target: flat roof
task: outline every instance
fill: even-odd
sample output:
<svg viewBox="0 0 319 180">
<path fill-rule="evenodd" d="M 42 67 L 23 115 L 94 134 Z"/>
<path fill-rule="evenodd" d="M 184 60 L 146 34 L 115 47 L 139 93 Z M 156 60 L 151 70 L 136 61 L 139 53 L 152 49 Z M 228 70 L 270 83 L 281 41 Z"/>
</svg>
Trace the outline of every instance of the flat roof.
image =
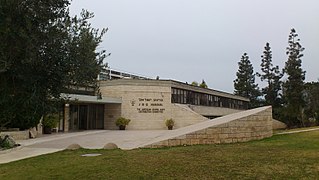
<svg viewBox="0 0 319 180">
<path fill-rule="evenodd" d="M 173 80 L 162 80 L 146 79 L 148 80 L 140 79 L 117 79 L 115 80 L 100 81 L 100 86 L 118 86 L 122 85 L 135 86 L 155 86 L 170 87 L 177 88 L 185 90 L 189 90 L 201 93 L 209 94 L 218 96 L 223 97 L 225 97 L 238 100 L 247 101 L 248 103 L 249 99 L 229 93 L 224 92 L 208 88 L 204 88 L 181 82 Z"/>
<path fill-rule="evenodd" d="M 68 94 L 62 93 L 60 96 L 66 100 L 68 100 L 72 102 L 90 103 L 101 104 L 120 104 L 122 103 L 122 99 L 121 98 L 117 98 L 101 96 L 102 97 L 96 96 L 85 95 L 73 94 Z"/>
</svg>

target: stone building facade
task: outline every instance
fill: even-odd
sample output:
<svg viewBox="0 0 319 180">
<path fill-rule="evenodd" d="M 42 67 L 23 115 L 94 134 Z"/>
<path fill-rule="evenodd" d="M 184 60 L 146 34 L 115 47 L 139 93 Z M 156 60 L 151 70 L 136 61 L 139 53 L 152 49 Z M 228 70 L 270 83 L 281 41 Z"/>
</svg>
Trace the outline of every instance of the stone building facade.
<svg viewBox="0 0 319 180">
<path fill-rule="evenodd" d="M 104 129 L 118 129 L 115 125 L 115 120 L 120 116 L 131 119 L 131 121 L 127 128 L 130 129 L 165 129 L 165 120 L 172 118 L 175 122 L 175 128 L 185 127 L 200 122 L 207 121 L 208 118 L 217 117 L 241 111 L 247 109 L 248 99 L 247 99 L 227 93 L 193 86 L 188 84 L 170 80 L 143 80 L 121 79 L 120 80 L 104 81 L 100 83 L 100 91 L 103 97 L 105 95 L 116 98 L 120 98 L 122 102 L 121 104 L 105 104 L 105 110 Z"/>
<path fill-rule="evenodd" d="M 72 94 L 66 94 L 65 97 L 69 99 L 69 103 L 65 105 L 63 119 L 60 124 L 59 131 L 68 131 L 86 129 L 109 129 L 107 130 L 119 129 L 115 125 L 115 120 L 121 116 L 132 120 L 126 128 L 133 130 L 166 129 L 165 120 L 172 118 L 175 122 L 174 128 L 179 128 L 205 121 L 214 118 L 242 111 L 247 109 L 249 101 L 248 99 L 223 92 L 201 87 L 193 86 L 188 84 L 170 80 L 131 79 L 119 79 L 115 80 L 100 81 L 100 92 L 99 96 L 80 95 Z"/>
</svg>

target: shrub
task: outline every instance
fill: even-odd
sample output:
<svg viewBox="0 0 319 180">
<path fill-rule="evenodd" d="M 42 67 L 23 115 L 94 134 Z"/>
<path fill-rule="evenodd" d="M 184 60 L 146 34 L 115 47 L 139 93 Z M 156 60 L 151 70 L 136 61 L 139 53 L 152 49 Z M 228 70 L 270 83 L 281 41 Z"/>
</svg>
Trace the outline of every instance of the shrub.
<svg viewBox="0 0 319 180">
<path fill-rule="evenodd" d="M 174 121 L 171 117 L 169 120 L 168 118 L 165 122 L 165 123 L 167 127 L 172 126 L 174 126 Z"/>
<path fill-rule="evenodd" d="M 45 116 L 42 122 L 42 123 L 44 127 L 55 128 L 57 125 L 59 121 L 59 115 L 57 114 L 50 114 L 46 116 Z"/>
<path fill-rule="evenodd" d="M 128 125 L 131 120 L 123 117 L 119 117 L 116 121 L 116 123 L 115 121 L 116 126 L 124 126 Z"/>
</svg>

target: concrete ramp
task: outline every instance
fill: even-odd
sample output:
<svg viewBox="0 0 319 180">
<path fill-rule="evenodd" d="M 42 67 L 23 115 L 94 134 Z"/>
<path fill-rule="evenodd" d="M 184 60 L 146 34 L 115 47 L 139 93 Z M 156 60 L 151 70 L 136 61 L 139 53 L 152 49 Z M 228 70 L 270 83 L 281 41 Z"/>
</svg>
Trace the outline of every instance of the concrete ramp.
<svg viewBox="0 0 319 180">
<path fill-rule="evenodd" d="M 201 122 L 208 121 L 209 119 L 193 111 L 188 105 L 180 104 L 172 104 L 171 111 L 171 116 L 174 120 L 175 121 L 175 125 L 174 128 L 177 128 L 175 129 L 186 127 L 191 125 L 200 123 Z"/>
<path fill-rule="evenodd" d="M 168 132 L 159 137 L 155 138 L 148 142 L 140 145 L 140 147 L 153 148 L 171 146 L 193 145 L 200 144 L 211 144 L 226 143 L 245 142 L 247 141 L 261 139 L 272 136 L 272 110 L 271 106 L 267 106 L 228 115 L 218 118 L 207 121 L 202 122 L 192 125 L 174 130 Z"/>
<path fill-rule="evenodd" d="M 288 126 L 284 123 L 275 119 L 272 120 L 273 130 L 284 129 L 288 128 L 286 127 Z"/>
</svg>

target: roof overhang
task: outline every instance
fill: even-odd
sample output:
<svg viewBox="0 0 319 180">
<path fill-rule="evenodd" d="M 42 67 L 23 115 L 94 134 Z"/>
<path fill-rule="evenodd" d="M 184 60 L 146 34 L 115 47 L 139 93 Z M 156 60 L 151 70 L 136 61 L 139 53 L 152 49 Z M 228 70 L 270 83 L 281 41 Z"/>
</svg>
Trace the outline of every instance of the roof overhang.
<svg viewBox="0 0 319 180">
<path fill-rule="evenodd" d="M 69 94 L 61 93 L 61 98 L 62 98 L 69 101 L 73 102 L 86 103 L 103 104 L 120 104 L 122 103 L 122 99 L 121 98 L 117 98 L 101 96 L 93 96 L 85 95 L 73 94 Z"/>
</svg>

